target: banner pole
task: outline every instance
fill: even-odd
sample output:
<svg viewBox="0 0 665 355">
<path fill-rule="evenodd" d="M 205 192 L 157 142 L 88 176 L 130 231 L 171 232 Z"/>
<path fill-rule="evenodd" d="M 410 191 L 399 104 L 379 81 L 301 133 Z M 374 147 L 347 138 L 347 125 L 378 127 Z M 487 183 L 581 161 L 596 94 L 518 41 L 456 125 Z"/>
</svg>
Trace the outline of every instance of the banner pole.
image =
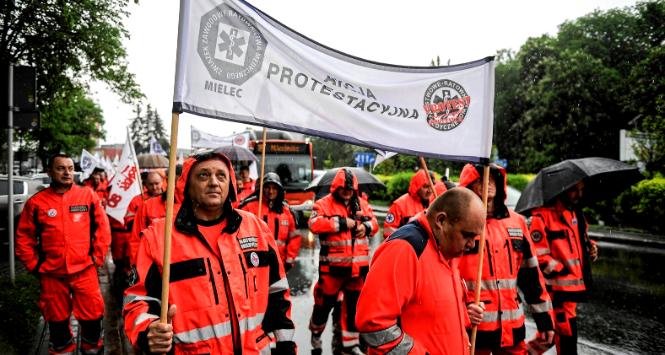
<svg viewBox="0 0 665 355">
<path fill-rule="evenodd" d="M 179 118 L 179 113 L 172 113 L 170 148 L 169 156 L 168 179 L 166 206 L 165 226 L 164 237 L 164 249 L 162 273 L 161 308 L 160 321 L 165 324 L 169 322 L 167 318 L 169 304 L 170 261 L 171 257 L 171 243 L 173 220 L 174 199 L 175 187 L 175 176 L 177 145 L 177 141 Z"/>
<path fill-rule="evenodd" d="M 262 134 L 262 153 L 261 168 L 259 177 L 260 181 L 259 188 L 260 188 L 259 193 L 259 198 L 258 215 L 259 219 L 262 219 L 262 207 L 263 203 L 262 199 L 263 193 L 263 185 L 264 179 L 263 179 L 265 172 L 264 173 L 265 167 L 266 146 L 267 132 L 267 128 L 264 127 Z"/>
<path fill-rule="evenodd" d="M 481 282 L 485 249 L 486 229 L 486 223 L 484 223 L 479 243 L 479 255 L 477 275 L 475 283 L 474 296 L 474 304 L 479 305 L 480 301 L 481 286 Z M 487 164 L 483 171 L 482 200 L 486 212 L 487 211 L 488 189 L 490 168 Z M 475 351 L 475 342 L 477 334 L 477 326 L 473 326 L 471 334 L 470 344 L 471 344 L 470 354 L 474 355 Z"/>
<path fill-rule="evenodd" d="M 431 178 L 431 176 L 427 167 L 425 159 L 424 159 L 421 155 L 420 160 L 422 167 L 426 173 L 427 178 L 429 183 L 430 188 L 434 196 L 434 198 L 437 198 L 438 197 L 435 187 L 434 189 L 434 184 Z"/>
</svg>

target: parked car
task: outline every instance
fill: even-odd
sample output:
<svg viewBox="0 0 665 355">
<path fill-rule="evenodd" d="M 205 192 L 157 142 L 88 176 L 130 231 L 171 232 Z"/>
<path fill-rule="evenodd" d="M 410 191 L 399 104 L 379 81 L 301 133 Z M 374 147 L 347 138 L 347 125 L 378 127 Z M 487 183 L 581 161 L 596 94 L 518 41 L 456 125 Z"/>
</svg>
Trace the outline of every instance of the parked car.
<svg viewBox="0 0 665 355">
<path fill-rule="evenodd" d="M 13 201 L 14 209 L 13 213 L 14 225 L 14 229 L 16 229 L 18 219 L 28 198 L 41 189 L 41 184 L 39 180 L 35 180 L 29 177 L 17 176 L 13 176 Z M 8 245 L 9 241 L 8 234 L 9 221 L 8 216 L 9 205 L 8 194 L 8 175 L 0 175 L 0 250 L 3 250 L 0 254 L 0 259 L 6 259 L 8 255 Z"/>
</svg>

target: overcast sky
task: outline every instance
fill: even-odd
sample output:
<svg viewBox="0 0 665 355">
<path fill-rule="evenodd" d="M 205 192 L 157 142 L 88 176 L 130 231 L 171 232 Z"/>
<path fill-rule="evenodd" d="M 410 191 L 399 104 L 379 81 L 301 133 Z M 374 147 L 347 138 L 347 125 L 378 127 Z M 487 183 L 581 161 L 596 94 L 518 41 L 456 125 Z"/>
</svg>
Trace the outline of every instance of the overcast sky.
<svg viewBox="0 0 665 355">
<path fill-rule="evenodd" d="M 287 26 L 320 43 L 357 57 L 390 64 L 418 66 L 428 66 L 433 58 L 440 56 L 442 64 L 458 64 L 494 55 L 498 49 L 508 48 L 516 51 L 530 37 L 536 37 L 546 33 L 554 36 L 560 24 L 599 9 L 632 6 L 637 1 L 619 0 L 543 0 L 519 1 L 515 0 L 487 1 L 474 0 L 456 1 L 437 0 L 431 1 L 410 1 L 346 0 L 330 1 L 294 0 L 253 0 L 249 2 Z M 129 70 L 135 74 L 148 103 L 155 107 L 170 131 L 178 22 L 179 0 L 140 0 L 138 6 L 131 2 L 131 15 L 125 22 L 131 38 L 124 42 L 128 54 Z M 106 138 L 102 143 L 122 143 L 133 113 L 131 107 L 122 103 L 103 83 L 92 83 L 93 96 L 104 111 Z M 214 134 L 225 136 L 244 129 L 244 125 L 185 114 L 180 116 L 178 147 L 190 148 L 190 124 Z"/>
</svg>

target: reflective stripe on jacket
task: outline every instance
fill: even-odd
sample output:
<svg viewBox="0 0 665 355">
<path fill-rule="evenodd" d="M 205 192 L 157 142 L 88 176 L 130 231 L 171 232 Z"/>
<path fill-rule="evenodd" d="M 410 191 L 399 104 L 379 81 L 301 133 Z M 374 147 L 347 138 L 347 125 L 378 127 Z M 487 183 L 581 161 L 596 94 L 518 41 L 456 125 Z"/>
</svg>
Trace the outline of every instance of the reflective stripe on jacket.
<svg viewBox="0 0 665 355">
<path fill-rule="evenodd" d="M 464 286 L 457 268 L 457 259 L 447 260 L 442 256 L 435 242 L 425 214 L 416 215 L 417 220 L 402 227 L 377 249 L 358 302 L 356 318 L 356 324 L 364 341 L 369 345 L 369 354 L 448 354 L 453 355 L 468 354 L 468 338 L 465 327 L 469 323 L 465 303 Z"/>
<path fill-rule="evenodd" d="M 369 263 L 369 247 L 366 239 L 373 236 L 378 231 L 378 223 L 369 204 L 363 199 L 358 197 L 357 178 L 347 169 L 339 169 L 331 185 L 331 193 L 315 202 L 309 221 L 309 227 L 311 232 L 318 235 L 323 244 L 320 253 L 320 261 L 319 266 L 320 272 L 330 272 L 332 268 L 344 268 L 350 270 L 350 277 L 360 276 L 363 269 L 366 273 Z M 353 199 L 358 203 L 356 212 L 352 211 L 352 202 L 347 206 L 333 197 L 337 190 L 343 186 L 348 179 L 349 184 L 355 192 Z M 353 230 L 347 229 L 346 218 L 356 219 L 356 223 L 362 223 L 366 229 L 365 235 L 359 238 L 354 237 Z"/>
<path fill-rule="evenodd" d="M 261 210 L 262 216 L 259 218 L 267 224 L 276 243 L 282 262 L 294 264 L 300 250 L 301 240 L 301 236 L 296 226 L 295 219 L 291 211 L 286 203 L 282 209 L 282 213 L 278 213 L 270 210 L 267 203 L 263 203 Z M 258 198 L 254 199 L 246 200 L 240 205 L 240 209 L 244 210 L 257 215 L 259 206 Z"/>
<path fill-rule="evenodd" d="M 27 201 L 19 219 L 16 234 L 16 255 L 30 272 L 38 268 L 38 272 L 61 275 L 75 274 L 93 264 L 93 256 L 97 266 L 102 265 L 111 240 L 109 222 L 98 196 L 90 188 L 74 185 L 63 194 L 57 193 L 50 187 L 35 194 Z"/>
<path fill-rule="evenodd" d="M 535 247 L 540 267 L 546 279 L 547 289 L 557 293 L 561 293 L 564 298 L 559 300 L 583 301 L 586 294 L 585 275 L 584 271 L 585 263 L 585 254 L 588 254 L 588 243 L 592 243 L 588 238 L 586 221 L 581 213 L 579 221 L 575 212 L 564 207 L 562 201 L 557 201 L 554 206 L 544 207 L 533 210 L 530 220 L 530 231 Z M 556 301 L 558 297 L 554 297 Z"/>
<path fill-rule="evenodd" d="M 268 228 L 249 212 L 234 210 L 227 213 L 217 246 L 210 246 L 195 224 L 191 207 L 181 207 L 175 219 L 172 238 L 171 273 L 169 304 L 177 304 L 177 311 L 173 321 L 175 353 L 248 354 L 269 353 L 270 339 L 266 333 L 272 332 L 279 341 L 291 341 L 294 333 L 293 323 L 287 315 L 290 310 L 289 289 L 283 267 L 279 261 L 273 237 Z M 140 281 L 127 290 L 124 304 L 125 330 L 134 346 L 144 345 L 147 326 L 159 317 L 164 224 L 163 218 L 144 231 L 137 258 L 137 273 Z"/>
</svg>

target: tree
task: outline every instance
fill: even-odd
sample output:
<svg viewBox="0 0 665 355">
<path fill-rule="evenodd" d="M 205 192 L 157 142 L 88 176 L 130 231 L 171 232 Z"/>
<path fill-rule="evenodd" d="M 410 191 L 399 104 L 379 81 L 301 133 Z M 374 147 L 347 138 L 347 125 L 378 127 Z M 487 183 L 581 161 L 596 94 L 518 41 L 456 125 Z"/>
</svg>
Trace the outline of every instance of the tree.
<svg viewBox="0 0 665 355">
<path fill-rule="evenodd" d="M 14 0 L 0 2 L 0 63 L 12 62 L 21 65 L 30 65 L 36 67 L 38 82 L 37 95 L 39 110 L 42 115 L 42 130 L 25 137 L 39 143 L 39 156 L 44 157 L 51 146 L 48 140 L 60 135 L 60 118 L 63 108 L 56 105 L 66 102 L 83 103 L 87 92 L 87 83 L 90 79 L 103 81 L 127 103 L 137 101 L 143 96 L 132 74 L 127 70 L 126 53 L 121 40 L 129 36 L 122 22 L 127 15 L 128 0 L 94 0 L 60 1 L 53 0 L 33 1 Z M 104 121 L 96 121 L 94 125 L 82 121 L 87 118 L 83 116 L 69 122 L 80 127 L 74 130 L 82 137 L 63 140 L 57 144 L 67 144 L 73 140 L 84 141 L 102 132 L 98 128 L 88 131 L 81 131 L 85 127 L 101 126 Z M 69 151 L 75 148 L 63 146 L 62 149 Z"/>
<path fill-rule="evenodd" d="M 145 110 L 145 114 L 143 114 L 144 111 L 138 103 L 134 110 L 135 116 L 130 125 L 131 136 L 137 154 L 144 153 L 148 153 L 150 150 L 150 142 L 153 137 L 158 140 L 165 151 L 168 151 L 169 147 L 169 141 L 162 121 L 156 110 L 149 103 Z"/>
</svg>

